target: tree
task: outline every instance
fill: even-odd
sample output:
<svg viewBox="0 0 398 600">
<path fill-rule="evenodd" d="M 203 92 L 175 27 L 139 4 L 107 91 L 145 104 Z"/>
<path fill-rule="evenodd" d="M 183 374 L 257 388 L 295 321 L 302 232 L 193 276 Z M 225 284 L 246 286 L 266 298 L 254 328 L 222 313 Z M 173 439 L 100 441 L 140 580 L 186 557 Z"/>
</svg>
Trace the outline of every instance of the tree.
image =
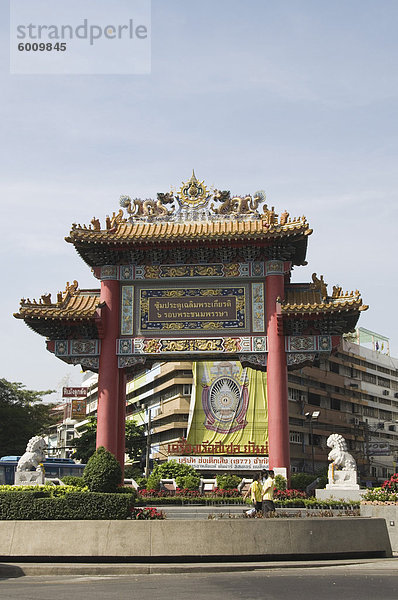
<svg viewBox="0 0 398 600">
<path fill-rule="evenodd" d="M 97 421 L 96 417 L 90 417 L 86 430 L 80 437 L 75 440 L 75 451 L 72 457 L 87 463 L 90 457 L 95 453 L 96 446 Z M 126 420 L 125 450 L 131 460 L 135 460 L 139 459 L 143 452 L 145 444 L 144 430 L 144 426 L 140 426 L 131 420 Z"/>
<path fill-rule="evenodd" d="M 75 450 L 72 456 L 75 459 L 79 460 L 83 463 L 87 463 L 90 457 L 95 453 L 96 445 L 97 419 L 94 417 L 90 417 L 88 422 L 86 426 L 86 430 L 82 433 L 80 437 L 75 438 L 74 442 Z"/>
<path fill-rule="evenodd" d="M 25 451 L 28 440 L 35 435 L 39 435 L 45 433 L 48 427 L 54 423 L 54 418 L 51 414 L 51 410 L 55 404 L 44 404 L 42 401 L 46 395 L 53 393 L 53 390 L 41 391 L 36 391 L 25 389 L 25 386 L 19 382 L 10 382 L 5 379 L 0 379 L 0 456 L 9 455 L 22 455 Z"/>
<path fill-rule="evenodd" d="M 126 435 L 125 442 L 126 452 L 131 460 L 134 461 L 141 457 L 145 450 L 146 439 L 144 433 L 145 428 L 144 425 L 137 425 L 134 421 L 130 419 L 126 421 Z"/>
</svg>

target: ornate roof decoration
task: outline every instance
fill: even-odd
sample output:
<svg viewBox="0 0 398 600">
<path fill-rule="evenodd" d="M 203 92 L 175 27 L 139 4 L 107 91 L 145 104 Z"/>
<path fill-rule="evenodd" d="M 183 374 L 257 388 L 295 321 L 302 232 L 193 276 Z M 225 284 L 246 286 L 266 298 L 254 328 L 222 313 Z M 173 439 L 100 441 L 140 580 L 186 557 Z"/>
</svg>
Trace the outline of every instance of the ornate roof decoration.
<svg viewBox="0 0 398 600">
<path fill-rule="evenodd" d="M 266 214 L 259 219 L 252 221 L 232 221 L 228 220 L 216 221 L 169 222 L 165 223 L 137 222 L 130 223 L 125 220 L 106 230 L 101 230 L 79 225 L 73 224 L 71 232 L 66 241 L 71 242 L 80 241 L 105 244 L 130 241 L 135 242 L 152 243 L 158 241 L 174 241 L 178 240 L 187 241 L 202 240 L 211 236 L 214 240 L 247 238 L 247 236 L 255 238 L 275 238 L 298 234 L 310 235 L 312 231 L 304 218 L 290 219 L 284 226 L 275 221 L 275 215 L 271 217 L 274 222 L 270 223 L 270 214 Z"/>
<path fill-rule="evenodd" d="M 290 284 L 285 291 L 285 299 L 281 303 L 281 312 L 283 315 L 312 314 L 343 312 L 355 311 L 353 312 L 366 311 L 369 307 L 364 305 L 359 290 L 343 292 L 341 286 L 334 286 L 331 297 L 328 293 L 327 286 L 322 275 L 318 278 L 316 273 L 312 274 L 312 283 L 304 284 Z"/>
<path fill-rule="evenodd" d="M 200 182 L 197 179 L 193 169 L 192 175 L 188 182 L 182 184 L 179 192 L 176 196 L 178 202 L 181 208 L 194 208 L 205 207 L 208 203 L 211 195 L 208 191 L 204 181 Z"/>
<path fill-rule="evenodd" d="M 275 211 L 274 207 L 269 208 L 265 202 L 265 194 L 261 190 L 253 195 L 234 196 L 228 191 L 212 190 L 198 180 L 194 172 L 187 182 L 183 182 L 178 192 L 158 193 L 156 199 L 133 199 L 126 195 L 121 196 L 119 212 L 106 217 L 103 229 L 98 218 L 94 217 L 89 226 L 74 223 L 66 241 L 72 243 L 85 261 L 92 266 L 129 260 L 127 253 L 139 248 L 157 248 L 161 244 L 185 245 L 195 243 L 208 246 L 209 242 L 214 245 L 222 244 L 229 245 L 239 241 L 242 246 L 257 245 L 270 246 L 274 244 L 290 245 L 288 251 L 284 250 L 281 256 L 286 260 L 292 260 L 294 264 L 304 264 L 308 237 L 312 232 L 305 216 L 292 218 L 286 210 L 279 215 Z"/>
<path fill-rule="evenodd" d="M 95 290 L 79 290 L 76 279 L 71 285 L 68 281 L 64 292 L 58 292 L 57 296 L 57 300 L 54 304 L 51 299 L 51 294 L 43 294 L 39 301 L 22 298 L 20 302 L 19 313 L 14 313 L 14 317 L 26 320 L 34 319 L 53 320 L 83 320 L 95 318 L 97 315 L 97 310 L 99 306 L 99 291 Z"/>
</svg>

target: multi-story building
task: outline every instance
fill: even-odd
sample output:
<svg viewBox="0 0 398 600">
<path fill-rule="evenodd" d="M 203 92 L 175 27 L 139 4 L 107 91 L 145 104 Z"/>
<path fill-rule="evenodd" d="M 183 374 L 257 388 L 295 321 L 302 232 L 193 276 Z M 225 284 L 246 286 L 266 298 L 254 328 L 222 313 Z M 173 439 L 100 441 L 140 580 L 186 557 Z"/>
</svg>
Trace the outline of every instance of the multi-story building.
<svg viewBox="0 0 398 600">
<path fill-rule="evenodd" d="M 349 449 L 356 459 L 362 480 L 369 481 L 384 479 L 395 471 L 398 452 L 398 360 L 380 352 L 352 342 L 349 338 L 344 338 L 338 352 L 320 363 L 318 367 L 307 367 L 289 374 L 290 426 L 290 437 L 292 468 L 297 471 L 310 471 L 326 465 L 328 452 L 326 441 L 329 434 L 333 432 L 340 433 L 346 438 Z"/>
<path fill-rule="evenodd" d="M 316 472 L 328 465 L 327 457 L 329 450 L 326 444 L 327 437 L 332 433 L 340 433 L 346 439 L 350 451 L 356 459 L 362 481 L 376 482 L 395 472 L 398 455 L 398 361 L 376 348 L 372 349 L 357 343 L 357 336 L 347 336 L 342 342 L 337 352 L 316 365 L 289 372 L 289 411 L 291 466 L 293 472 Z M 168 363 L 158 363 L 146 372 L 128 382 L 126 393 L 127 402 L 126 417 L 146 426 L 150 433 L 150 455 L 154 460 L 163 461 L 168 457 L 167 446 L 187 436 L 193 378 L 191 361 Z M 84 384 L 89 385 L 88 412 L 95 413 L 97 398 L 96 375 L 86 375 Z"/>
</svg>

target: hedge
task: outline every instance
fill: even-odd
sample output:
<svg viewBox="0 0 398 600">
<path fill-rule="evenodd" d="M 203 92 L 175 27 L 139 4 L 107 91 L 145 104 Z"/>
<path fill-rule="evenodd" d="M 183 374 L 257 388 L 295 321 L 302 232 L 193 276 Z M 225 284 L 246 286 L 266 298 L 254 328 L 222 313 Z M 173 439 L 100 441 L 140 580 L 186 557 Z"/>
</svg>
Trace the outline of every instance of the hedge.
<svg viewBox="0 0 398 600">
<path fill-rule="evenodd" d="M 134 500 L 133 494 L 115 493 L 84 493 L 77 492 L 58 497 L 51 496 L 48 491 L 13 492 L 0 492 L 0 520 L 105 520 L 109 519 L 116 520 L 123 520 L 130 516 Z"/>
</svg>

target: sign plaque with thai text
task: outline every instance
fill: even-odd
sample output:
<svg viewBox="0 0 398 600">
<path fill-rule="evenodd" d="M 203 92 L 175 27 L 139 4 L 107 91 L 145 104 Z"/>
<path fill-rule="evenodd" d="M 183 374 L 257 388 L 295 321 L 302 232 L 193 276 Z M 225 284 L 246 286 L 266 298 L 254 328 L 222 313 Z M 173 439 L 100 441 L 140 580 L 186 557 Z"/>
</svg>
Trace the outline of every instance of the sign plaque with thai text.
<svg viewBox="0 0 398 600">
<path fill-rule="evenodd" d="M 245 286 L 233 287 L 206 287 L 166 289 L 162 288 L 140 289 L 139 309 L 140 328 L 142 332 L 160 332 L 176 330 L 244 330 L 246 326 L 246 290 Z"/>
<path fill-rule="evenodd" d="M 88 389 L 87 387 L 63 387 L 62 396 L 65 398 L 83 397 L 87 397 Z"/>
</svg>

